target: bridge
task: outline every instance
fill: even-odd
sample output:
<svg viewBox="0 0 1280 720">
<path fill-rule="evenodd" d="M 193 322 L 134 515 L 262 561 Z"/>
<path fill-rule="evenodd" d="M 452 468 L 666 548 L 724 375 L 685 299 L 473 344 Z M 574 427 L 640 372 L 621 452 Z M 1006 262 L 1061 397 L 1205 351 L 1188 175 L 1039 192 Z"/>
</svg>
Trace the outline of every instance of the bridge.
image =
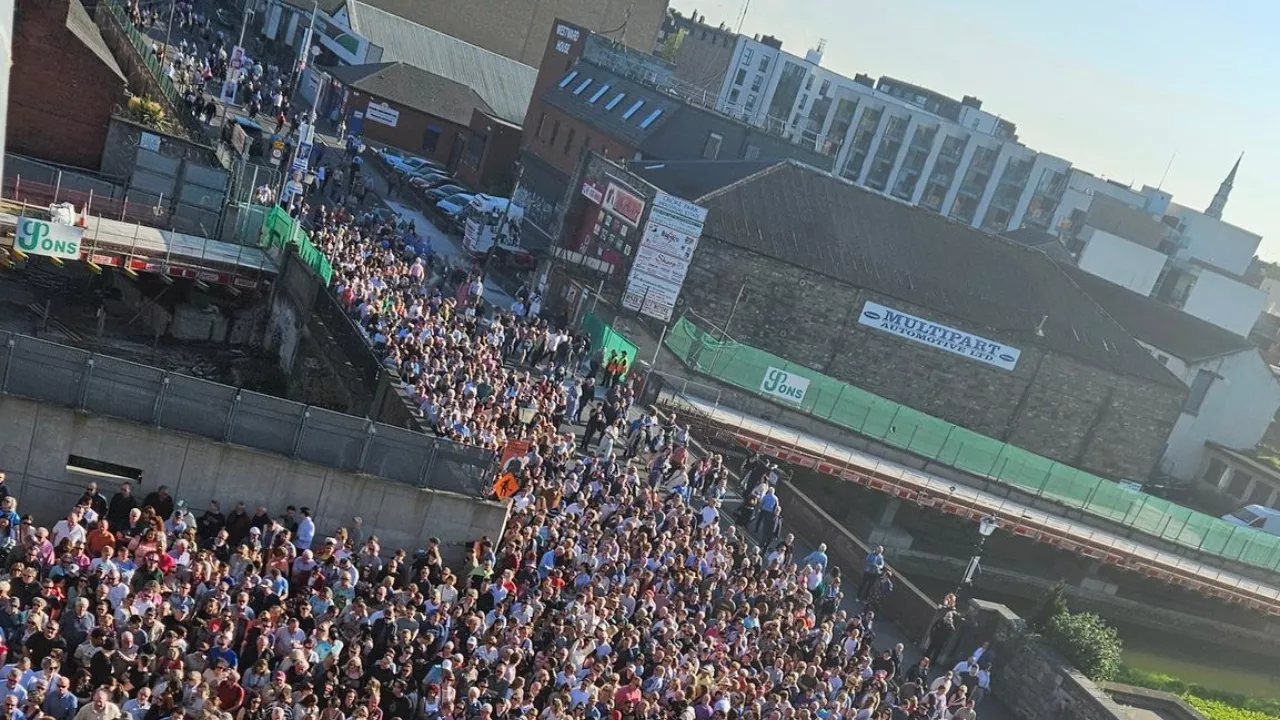
<svg viewBox="0 0 1280 720">
<path fill-rule="evenodd" d="M 1235 604 L 1273 615 L 1280 615 L 1280 587 L 1157 547 L 1136 534 L 1131 537 L 1036 507 L 1027 503 L 835 443 L 754 417 L 688 393 L 666 390 L 658 403 L 684 416 L 696 432 L 799 466 L 812 469 L 924 507 L 976 521 L 989 515 L 999 519 L 1001 530 L 1038 542 Z M 1141 493 L 1135 493 L 1134 512 L 1141 515 L 1146 504 Z"/>
</svg>

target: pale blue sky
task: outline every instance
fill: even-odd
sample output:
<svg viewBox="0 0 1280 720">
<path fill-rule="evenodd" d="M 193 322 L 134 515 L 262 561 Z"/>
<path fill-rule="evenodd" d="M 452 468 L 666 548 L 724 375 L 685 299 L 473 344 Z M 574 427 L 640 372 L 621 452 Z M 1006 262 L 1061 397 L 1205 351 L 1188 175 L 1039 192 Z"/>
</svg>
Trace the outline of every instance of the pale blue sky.
<svg viewBox="0 0 1280 720">
<path fill-rule="evenodd" d="M 1264 236 L 1258 253 L 1265 259 L 1280 261 L 1280 142 L 1280 44 L 1273 39 L 1280 26 L 1280 3 L 1275 0 L 1228 0 L 1219 4 L 1196 0 L 1077 0 L 1067 4 L 1040 0 L 894 0 L 885 4 L 860 0 L 752 0 L 741 31 L 745 34 L 772 34 L 783 40 L 784 49 L 801 56 L 823 36 L 828 40 L 823 65 L 842 74 L 890 75 L 959 98 L 967 94 L 983 99 L 983 109 L 1016 122 L 1023 144 L 1062 157 L 1088 172 L 1137 185 L 1159 183 L 1172 154 L 1177 153 L 1164 185 L 1179 203 L 1203 210 L 1240 152 L 1246 155 L 1223 219 Z M 738 0 L 673 0 L 672 6 L 687 14 L 695 9 L 711 24 L 735 25 L 742 5 Z"/>
</svg>

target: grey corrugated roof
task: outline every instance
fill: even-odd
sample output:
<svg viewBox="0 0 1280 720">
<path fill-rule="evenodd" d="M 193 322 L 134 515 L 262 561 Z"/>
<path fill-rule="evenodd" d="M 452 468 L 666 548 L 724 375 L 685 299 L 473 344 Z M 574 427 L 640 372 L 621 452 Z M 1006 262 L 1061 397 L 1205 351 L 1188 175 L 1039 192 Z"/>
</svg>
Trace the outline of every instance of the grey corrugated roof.
<svg viewBox="0 0 1280 720">
<path fill-rule="evenodd" d="M 786 161 L 700 198 L 689 198 L 709 209 L 704 235 L 818 273 L 984 327 L 1019 344 L 1043 346 L 1105 368 L 1181 389 L 1183 383 L 1145 351 L 1122 326 L 1106 313 L 1045 254 L 949 220 L 944 216 L 891 200 L 829 174 L 794 161 Z"/>
<path fill-rule="evenodd" d="M 487 113 L 492 110 L 473 89 L 460 83 L 405 63 L 377 63 L 336 68 L 328 72 L 342 83 L 373 96 L 465 126 L 469 125 L 474 109 Z"/>
<path fill-rule="evenodd" d="M 123 80 L 127 80 L 122 69 L 111 52 L 100 32 L 80 0 L 71 0 L 66 23 L 66 27 L 82 42 L 110 69 Z"/>
<path fill-rule="evenodd" d="M 663 190 L 685 199 L 698 198 L 739 181 L 776 164 L 776 161 L 745 160 L 633 160 L 626 163 L 627 169 Z"/>
<path fill-rule="evenodd" d="M 610 71 L 586 62 L 579 62 L 542 96 L 545 101 L 632 147 L 637 147 L 666 123 L 677 112 L 683 109 L 683 105 L 678 99 L 670 97 L 657 90 L 632 81 Z M 662 111 L 647 127 L 640 127 L 657 109 Z M 623 117 L 638 101 L 644 103 L 628 118 Z M 625 96 L 610 109 L 609 104 L 621 94 Z M 608 89 L 604 94 L 596 96 L 600 89 L 607 85 Z M 589 80 L 587 87 L 581 87 Z"/>
<path fill-rule="evenodd" d="M 364 3 L 353 0 L 347 6 L 353 30 L 384 50 L 381 59 L 385 62 L 403 62 L 470 87 L 503 119 L 522 125 L 532 95 L 537 73 L 536 69 L 427 27 L 417 24 Z"/>
</svg>

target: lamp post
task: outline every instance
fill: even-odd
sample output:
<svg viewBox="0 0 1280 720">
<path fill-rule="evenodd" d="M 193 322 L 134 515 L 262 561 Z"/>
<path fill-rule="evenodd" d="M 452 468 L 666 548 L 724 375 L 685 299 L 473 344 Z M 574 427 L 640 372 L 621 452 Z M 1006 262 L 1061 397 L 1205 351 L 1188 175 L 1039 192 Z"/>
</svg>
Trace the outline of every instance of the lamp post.
<svg viewBox="0 0 1280 720">
<path fill-rule="evenodd" d="M 1000 525 L 998 519 L 992 516 L 986 516 L 980 520 L 978 530 L 979 536 L 975 546 L 974 553 L 967 565 L 963 576 L 955 592 L 957 598 L 966 590 L 972 587 L 973 582 L 980 570 L 979 566 L 986 539 L 992 535 Z"/>
</svg>

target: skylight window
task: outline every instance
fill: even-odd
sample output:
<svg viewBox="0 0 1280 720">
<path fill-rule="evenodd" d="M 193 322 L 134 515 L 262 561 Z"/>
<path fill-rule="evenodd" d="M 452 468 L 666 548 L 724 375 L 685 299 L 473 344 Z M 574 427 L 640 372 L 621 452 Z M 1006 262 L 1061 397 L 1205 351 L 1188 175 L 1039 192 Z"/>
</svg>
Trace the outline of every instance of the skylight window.
<svg viewBox="0 0 1280 720">
<path fill-rule="evenodd" d="M 629 107 L 627 111 L 623 114 L 622 119 L 627 120 L 631 118 L 640 108 L 644 104 L 644 100 L 637 100 L 634 104 Z"/>
<path fill-rule="evenodd" d="M 594 104 L 598 100 L 609 90 L 610 86 L 609 84 L 605 84 L 597 89 L 594 93 L 589 100 L 589 104 Z"/>
<path fill-rule="evenodd" d="M 609 111 L 613 110 L 620 102 L 620 101 L 626 97 L 626 93 L 620 93 L 612 99 L 606 106 L 606 110 Z"/>
<path fill-rule="evenodd" d="M 657 109 L 652 112 L 641 122 L 640 127 L 643 128 L 647 128 L 662 114 L 663 110 L 661 109 Z"/>
<path fill-rule="evenodd" d="M 559 88 L 564 88 L 568 86 L 579 74 L 577 70 L 572 70 L 559 84 Z"/>
<path fill-rule="evenodd" d="M 582 94 L 585 89 L 591 84 L 592 80 L 591 78 L 587 78 L 575 89 L 573 94 L 576 96 Z"/>
</svg>

